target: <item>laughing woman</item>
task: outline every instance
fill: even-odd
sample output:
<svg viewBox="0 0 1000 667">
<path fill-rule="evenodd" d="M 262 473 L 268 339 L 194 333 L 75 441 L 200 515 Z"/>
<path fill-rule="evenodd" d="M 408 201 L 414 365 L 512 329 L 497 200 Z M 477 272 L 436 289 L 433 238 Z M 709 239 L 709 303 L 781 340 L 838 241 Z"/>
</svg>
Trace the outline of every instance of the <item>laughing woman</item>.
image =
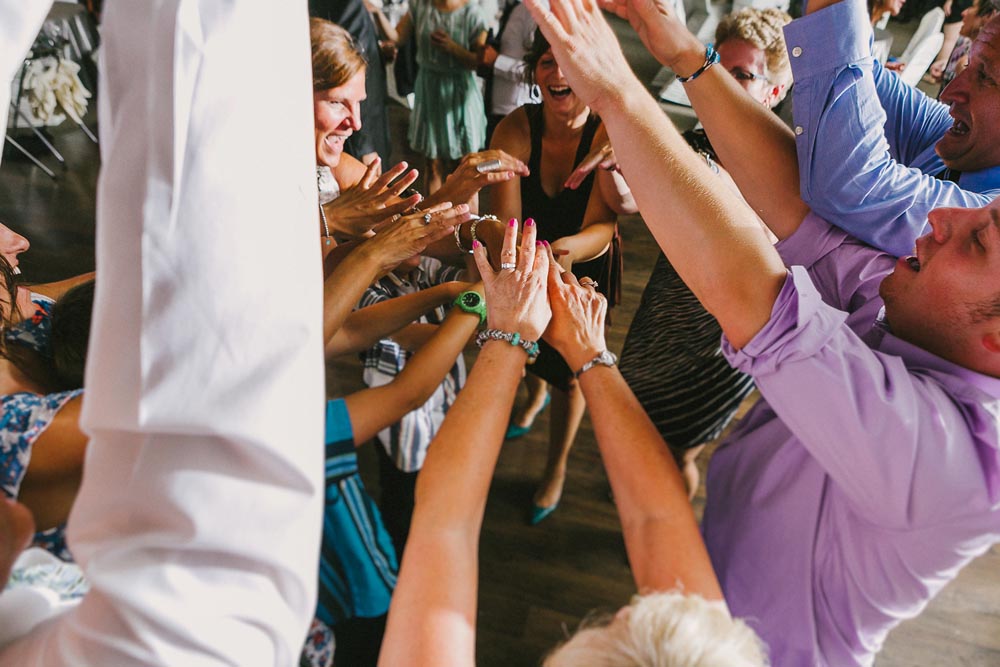
<svg viewBox="0 0 1000 667">
<path fill-rule="evenodd" d="M 564 187 L 565 182 L 588 153 L 601 124 L 599 118 L 571 91 L 544 37 L 539 32 L 526 59 L 529 75 L 541 90 L 542 103 L 525 105 L 508 115 L 497 127 L 491 148 L 500 149 L 529 164 L 530 175 L 494 186 L 494 198 L 500 218 L 535 219 L 539 238 L 550 243 L 559 262 L 578 277 L 591 277 L 612 305 L 616 302 L 620 273 L 620 247 L 617 243 L 617 217 L 603 194 L 607 189 L 593 186 L 596 178 L 614 178 L 610 172 L 591 173 L 576 190 Z M 523 434 L 547 401 L 545 382 L 553 386 L 549 455 L 543 479 L 534 497 L 528 521 L 535 525 L 553 511 L 560 500 L 569 453 L 586 406 L 572 372 L 560 355 L 543 344 L 538 363 L 528 366 L 530 395 L 525 411 L 513 419 L 508 437 Z"/>
</svg>

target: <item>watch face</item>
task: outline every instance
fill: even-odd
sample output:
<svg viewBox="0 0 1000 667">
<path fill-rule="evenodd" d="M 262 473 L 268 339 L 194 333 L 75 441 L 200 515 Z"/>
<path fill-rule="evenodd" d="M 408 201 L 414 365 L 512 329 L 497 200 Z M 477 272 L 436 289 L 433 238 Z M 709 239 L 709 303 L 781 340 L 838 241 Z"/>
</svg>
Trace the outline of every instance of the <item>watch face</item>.
<svg viewBox="0 0 1000 667">
<path fill-rule="evenodd" d="M 462 295 L 462 303 L 465 307 L 472 308 L 479 306 L 482 300 L 480 295 L 476 292 L 467 292 Z"/>
</svg>

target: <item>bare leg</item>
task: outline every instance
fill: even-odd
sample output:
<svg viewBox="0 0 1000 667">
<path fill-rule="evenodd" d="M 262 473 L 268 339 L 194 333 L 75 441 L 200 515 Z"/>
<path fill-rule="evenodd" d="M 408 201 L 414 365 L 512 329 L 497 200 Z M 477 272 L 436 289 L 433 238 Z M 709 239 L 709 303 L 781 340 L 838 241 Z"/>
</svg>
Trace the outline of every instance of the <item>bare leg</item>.
<svg viewBox="0 0 1000 667">
<path fill-rule="evenodd" d="M 28 545 L 34 532 L 34 520 L 29 510 L 22 504 L 5 499 L 0 501 L 0 591 L 5 586 L 14 563 L 19 555 Z"/>
<path fill-rule="evenodd" d="M 568 457 L 586 407 L 586 402 L 578 385 L 574 381 L 567 393 L 552 386 L 552 411 L 550 425 L 550 448 L 544 476 L 534 497 L 534 504 L 539 507 L 551 507 L 559 502 L 564 484 Z"/>
<path fill-rule="evenodd" d="M 526 428 L 531 426 L 539 413 L 543 409 L 548 393 L 548 384 L 540 378 L 531 374 L 527 374 L 525 378 L 525 383 L 528 389 L 528 397 L 526 402 L 512 421 L 514 425 Z"/>
<path fill-rule="evenodd" d="M 688 449 L 678 451 L 671 450 L 679 467 L 686 485 L 688 492 L 689 499 L 693 499 L 699 487 L 700 481 L 700 474 L 697 465 L 697 459 L 700 454 L 705 448 L 705 443 Z"/>
</svg>

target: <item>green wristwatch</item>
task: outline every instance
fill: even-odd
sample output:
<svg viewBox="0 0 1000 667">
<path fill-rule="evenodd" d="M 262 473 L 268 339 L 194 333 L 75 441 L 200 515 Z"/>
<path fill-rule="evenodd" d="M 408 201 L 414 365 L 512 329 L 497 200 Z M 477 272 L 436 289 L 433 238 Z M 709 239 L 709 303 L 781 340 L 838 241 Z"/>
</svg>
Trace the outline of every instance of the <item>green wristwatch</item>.
<svg viewBox="0 0 1000 667">
<path fill-rule="evenodd" d="M 479 315 L 481 325 L 486 322 L 487 315 L 486 302 L 483 296 L 473 290 L 468 290 L 459 294 L 453 304 L 467 313 Z"/>
</svg>

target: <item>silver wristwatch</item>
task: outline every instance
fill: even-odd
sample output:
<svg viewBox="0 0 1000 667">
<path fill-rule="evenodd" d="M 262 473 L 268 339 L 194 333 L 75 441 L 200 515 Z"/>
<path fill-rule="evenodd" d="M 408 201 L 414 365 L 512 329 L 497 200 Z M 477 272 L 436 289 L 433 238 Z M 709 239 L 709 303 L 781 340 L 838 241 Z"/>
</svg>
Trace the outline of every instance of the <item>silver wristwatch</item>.
<svg viewBox="0 0 1000 667">
<path fill-rule="evenodd" d="M 603 366 L 612 367 L 616 365 L 617 361 L 616 355 L 607 350 L 604 350 L 591 360 L 584 364 L 579 370 L 574 373 L 574 378 L 578 378 L 582 374 L 587 371 L 596 366 Z"/>
</svg>

